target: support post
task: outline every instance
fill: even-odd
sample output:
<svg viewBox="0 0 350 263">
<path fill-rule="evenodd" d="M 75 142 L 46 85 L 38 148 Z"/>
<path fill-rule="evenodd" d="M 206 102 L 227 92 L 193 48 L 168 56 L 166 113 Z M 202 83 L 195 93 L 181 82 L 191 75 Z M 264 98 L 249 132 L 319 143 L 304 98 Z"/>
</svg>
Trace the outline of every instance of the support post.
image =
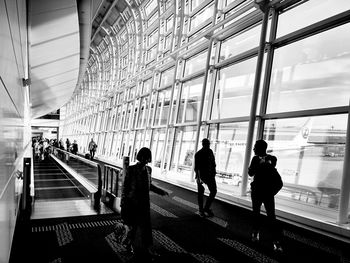
<svg viewBox="0 0 350 263">
<path fill-rule="evenodd" d="M 350 155 L 350 101 L 349 104 L 349 108 L 347 124 L 346 142 L 345 146 L 345 150 L 343 166 L 342 183 L 341 182 L 340 201 L 339 208 L 338 223 L 341 224 L 345 224 L 349 222 L 349 209 L 350 187 L 350 165 L 349 161 Z"/>
</svg>

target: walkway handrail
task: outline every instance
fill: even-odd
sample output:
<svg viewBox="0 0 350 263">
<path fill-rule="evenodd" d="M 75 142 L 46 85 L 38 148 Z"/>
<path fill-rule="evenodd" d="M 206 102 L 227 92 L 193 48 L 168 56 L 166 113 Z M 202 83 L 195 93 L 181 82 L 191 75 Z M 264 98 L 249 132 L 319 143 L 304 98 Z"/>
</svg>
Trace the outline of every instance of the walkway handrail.
<svg viewBox="0 0 350 263">
<path fill-rule="evenodd" d="M 99 208 L 102 194 L 102 177 L 101 166 L 100 164 L 82 157 L 80 156 L 67 151 L 53 146 L 50 146 L 51 153 L 56 156 L 58 155 L 54 152 L 56 151 L 57 153 L 61 153 L 61 157 L 64 162 L 69 163 L 69 158 L 72 157 L 86 164 L 97 168 L 97 190 L 94 194 L 94 204 L 95 208 Z M 92 185 L 93 183 L 88 182 Z"/>
</svg>

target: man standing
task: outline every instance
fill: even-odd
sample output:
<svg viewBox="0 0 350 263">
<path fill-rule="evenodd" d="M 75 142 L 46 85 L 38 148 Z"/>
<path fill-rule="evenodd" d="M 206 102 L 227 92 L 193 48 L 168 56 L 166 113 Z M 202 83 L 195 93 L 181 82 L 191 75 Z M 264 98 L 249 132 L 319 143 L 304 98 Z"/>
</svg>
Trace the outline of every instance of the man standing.
<svg viewBox="0 0 350 263">
<path fill-rule="evenodd" d="M 196 174 L 196 178 L 198 191 L 198 197 L 199 215 L 202 217 L 207 216 L 211 217 L 215 215 L 210 208 L 211 205 L 216 195 L 217 191 L 216 180 L 215 181 L 216 171 L 216 167 L 215 158 L 213 152 L 210 148 L 210 142 L 206 137 L 202 141 L 202 148 L 195 155 L 195 163 L 194 170 Z M 209 196 L 206 201 L 205 207 L 203 209 L 203 201 L 204 193 L 205 189 L 204 188 L 203 183 L 206 184 L 209 190 Z"/>
<path fill-rule="evenodd" d="M 88 147 L 90 154 L 91 160 L 93 160 L 93 158 L 94 158 L 97 146 L 97 145 L 93 140 L 93 138 L 91 138 L 91 142 L 90 140 Z"/>
<path fill-rule="evenodd" d="M 282 232 L 276 219 L 275 210 L 275 204 L 274 195 L 277 193 L 273 189 L 271 182 L 272 175 L 277 163 L 277 157 L 266 153 L 268 144 L 263 140 L 257 140 L 253 149 L 255 154 L 248 169 L 248 175 L 254 178 L 251 184 L 251 193 L 253 216 L 254 217 L 252 239 L 253 242 L 258 242 L 260 238 L 259 231 L 261 227 L 261 221 L 260 212 L 262 204 L 264 204 L 271 233 L 273 237 L 273 249 L 278 252 L 282 252 L 283 250 L 280 243 L 281 233 Z"/>
</svg>

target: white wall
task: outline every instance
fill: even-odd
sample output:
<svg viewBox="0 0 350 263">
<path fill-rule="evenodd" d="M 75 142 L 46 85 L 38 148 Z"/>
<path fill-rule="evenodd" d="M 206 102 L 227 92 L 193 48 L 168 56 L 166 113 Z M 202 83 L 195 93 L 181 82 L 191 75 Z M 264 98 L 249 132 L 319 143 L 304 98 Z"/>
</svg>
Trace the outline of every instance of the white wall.
<svg viewBox="0 0 350 263">
<path fill-rule="evenodd" d="M 26 0 L 0 0 L 0 262 L 8 262 L 16 219 L 18 212 L 18 204 L 21 181 L 16 178 L 16 171 L 22 169 L 24 146 L 28 144 L 28 135 L 24 132 L 28 130 L 23 126 L 29 122 L 25 119 L 28 117 L 28 89 L 22 87 L 22 78 L 27 78 L 28 59 L 27 58 L 27 43 Z"/>
</svg>

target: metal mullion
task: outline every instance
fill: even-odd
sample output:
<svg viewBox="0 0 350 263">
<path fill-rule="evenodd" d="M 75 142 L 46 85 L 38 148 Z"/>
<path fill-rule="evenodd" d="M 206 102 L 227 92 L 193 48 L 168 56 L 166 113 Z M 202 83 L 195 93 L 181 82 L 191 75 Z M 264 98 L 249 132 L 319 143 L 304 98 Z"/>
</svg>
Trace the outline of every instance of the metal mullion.
<svg viewBox="0 0 350 263">
<path fill-rule="evenodd" d="M 260 24 L 262 20 L 261 18 L 260 11 L 256 10 L 255 10 L 241 21 L 238 22 L 240 23 L 234 23 L 229 25 L 225 28 L 222 29 L 214 34 L 213 35 L 212 37 L 217 39 L 220 40 L 220 41 L 235 35 L 238 35 L 245 32 L 247 29 L 248 31 L 250 27 L 255 26 Z"/>
<path fill-rule="evenodd" d="M 349 22 L 350 20 L 350 10 L 349 10 L 339 14 L 323 20 L 303 28 L 276 39 L 272 42 L 272 44 L 275 48 L 279 48 L 286 45 L 300 40 L 313 35 L 320 33 Z"/>
<path fill-rule="evenodd" d="M 209 120 L 205 122 L 209 124 L 224 123 L 232 123 L 241 122 L 245 122 L 249 121 L 249 116 L 244 116 L 240 117 L 234 117 L 222 119 Z"/>
<path fill-rule="evenodd" d="M 193 10 L 192 11 L 189 16 L 192 17 L 199 13 L 201 11 L 205 9 L 203 8 L 208 8 L 206 7 L 212 3 L 212 1 L 210 0 L 206 0 L 200 4 Z"/>
<path fill-rule="evenodd" d="M 213 23 L 212 22 L 209 18 L 207 20 L 203 22 L 198 26 L 192 30 L 188 32 L 187 37 L 189 38 L 196 34 L 207 27 L 211 27 L 209 26 Z M 188 44 L 193 42 L 189 40 Z M 194 39 L 196 39 L 195 37 Z"/>
<path fill-rule="evenodd" d="M 266 114 L 268 99 L 270 84 L 272 68 L 273 61 L 274 55 L 274 47 L 270 45 L 267 54 L 265 73 L 263 85 L 262 90 L 261 103 L 260 105 L 259 116 L 262 116 Z M 278 22 L 278 13 L 276 10 L 272 9 L 272 19 L 271 23 L 272 23 L 270 32 L 269 41 L 270 42 L 274 41 L 276 37 L 277 28 Z M 262 140 L 263 136 L 264 129 L 265 123 L 265 119 L 263 118 L 259 118 L 258 121 L 257 134 L 257 138 Z"/>
<path fill-rule="evenodd" d="M 239 63 L 241 62 L 257 56 L 258 54 L 259 47 L 256 47 L 239 54 L 235 56 L 218 63 L 214 65 L 214 67 L 219 69 L 228 66 Z"/>
<path fill-rule="evenodd" d="M 177 127 L 192 126 L 194 126 L 198 123 L 196 122 L 189 122 L 187 123 L 183 123 L 175 124 L 172 126 Z"/>
<path fill-rule="evenodd" d="M 183 60 L 187 60 L 205 51 L 209 48 L 209 42 L 205 42 L 197 46 L 193 47 L 186 50 L 179 55 Z"/>
<path fill-rule="evenodd" d="M 136 136 L 137 132 L 136 131 L 130 131 L 131 134 L 133 132 L 133 143 L 131 147 L 130 154 L 132 156 L 128 156 L 131 158 L 129 159 L 133 159 L 134 155 L 133 153 L 135 148 L 136 140 Z"/>
<path fill-rule="evenodd" d="M 185 77 L 180 79 L 179 81 L 182 82 L 186 82 L 202 76 L 205 75 L 206 69 L 203 69 L 199 71 L 189 75 Z"/>
<path fill-rule="evenodd" d="M 196 123 L 196 133 L 194 149 L 196 151 L 198 148 L 200 132 L 200 126 L 201 128 L 203 110 L 204 104 L 204 100 L 207 86 L 207 82 L 209 73 L 210 64 L 211 54 L 213 47 L 213 38 L 210 38 L 209 44 L 209 48 L 207 54 L 207 56 L 205 68 L 205 72 L 203 81 L 203 85 L 199 109 L 198 119 Z M 214 4 L 214 13 L 212 19 L 212 24 L 215 25 L 216 20 L 216 16 L 218 9 L 218 1 L 216 0 Z M 193 160 L 192 165 L 190 180 L 193 181 L 194 179 L 194 162 Z"/>
<path fill-rule="evenodd" d="M 273 119 L 291 118 L 304 117 L 312 116 L 327 115 L 344 114 L 348 113 L 349 108 L 347 107 L 349 106 L 342 106 L 338 107 L 325 108 L 317 109 L 303 110 L 297 111 L 293 111 L 278 113 L 274 113 L 261 115 L 261 118 L 266 119 L 264 120 Z"/>
<path fill-rule="evenodd" d="M 242 196 L 246 195 L 248 179 L 248 166 L 250 162 L 253 140 L 255 123 L 256 119 L 256 110 L 259 92 L 260 85 L 261 73 L 263 65 L 263 59 L 265 47 L 267 27 L 269 16 L 269 8 L 263 14 L 263 20 L 260 37 L 259 44 L 259 50 L 258 57 L 256 65 L 256 71 L 255 75 L 253 92 L 252 96 L 252 100 L 249 119 L 248 130 L 246 144 L 246 149 L 244 159 L 242 175 L 242 182 L 240 191 Z"/>
<path fill-rule="evenodd" d="M 217 69 L 213 66 L 212 80 L 210 84 L 210 89 L 208 99 L 208 106 L 206 114 L 207 117 L 205 121 L 211 119 L 211 115 L 213 106 L 213 103 L 216 85 L 216 81 L 218 73 L 218 69 Z M 220 54 L 221 50 L 221 42 L 217 42 L 216 44 L 215 57 L 215 61 L 216 63 L 219 59 Z M 203 99 L 204 101 L 205 97 L 205 95 Z M 208 135 L 208 129 L 206 132 L 207 132 Z"/>
<path fill-rule="evenodd" d="M 350 186 L 350 167 L 349 163 L 350 155 L 350 111 L 348 111 L 347 122 L 345 150 L 344 160 L 343 165 L 341 187 L 339 204 L 338 221 L 339 224 L 344 224 L 349 223 L 349 208 Z M 348 106 L 349 110 L 350 106 Z"/>
<path fill-rule="evenodd" d="M 246 1 L 247 0 L 237 0 L 231 3 L 222 10 L 223 13 L 226 13 L 237 7 Z"/>
</svg>

